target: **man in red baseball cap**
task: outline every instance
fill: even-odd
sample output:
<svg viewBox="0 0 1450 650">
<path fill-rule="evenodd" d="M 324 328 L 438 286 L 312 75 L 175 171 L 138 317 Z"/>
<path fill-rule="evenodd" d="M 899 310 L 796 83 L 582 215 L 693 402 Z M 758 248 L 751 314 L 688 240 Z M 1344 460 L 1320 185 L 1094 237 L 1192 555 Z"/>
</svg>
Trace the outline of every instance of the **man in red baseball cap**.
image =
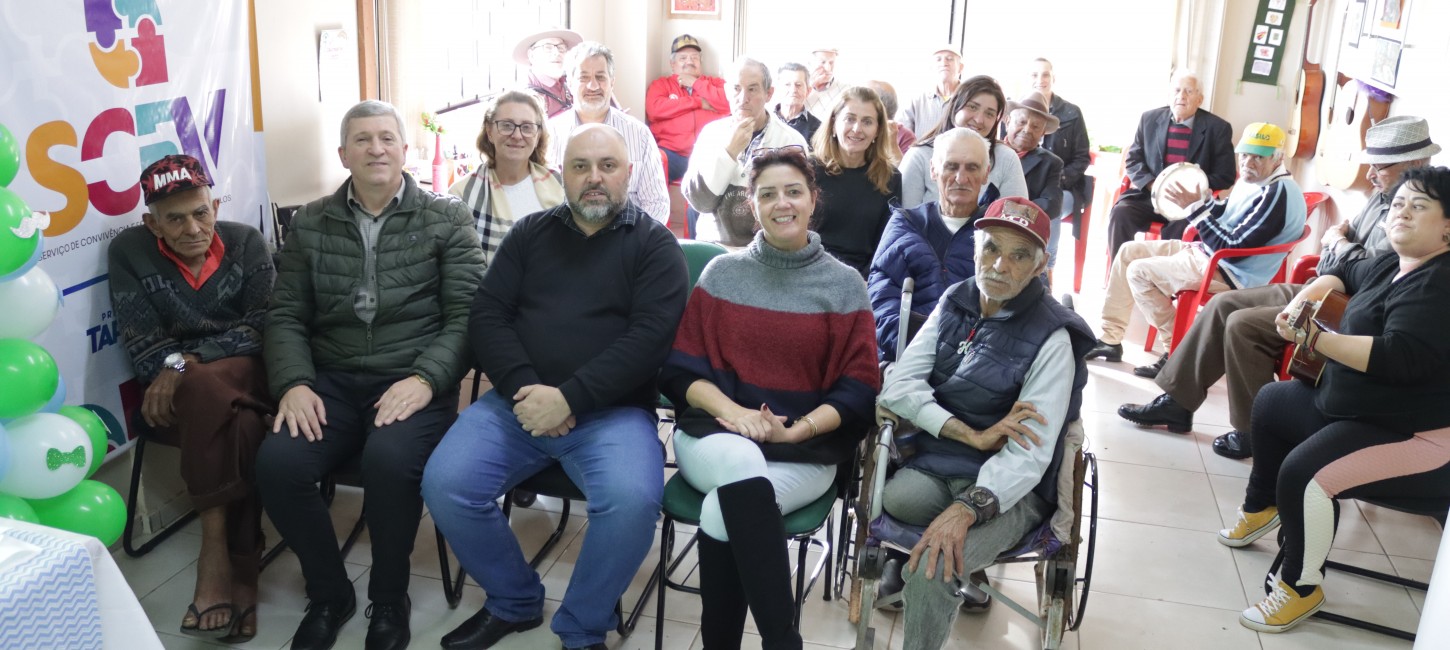
<svg viewBox="0 0 1450 650">
<path fill-rule="evenodd" d="M 261 233 L 244 223 L 217 220 L 221 200 L 212 196 L 212 181 L 202 162 L 188 155 L 169 155 L 147 166 L 140 179 L 145 204 L 144 227 L 125 229 L 112 242 L 109 249 L 109 285 L 120 336 L 129 353 L 137 381 L 144 386 L 143 402 L 129 424 L 150 440 L 180 448 L 180 472 L 201 521 L 202 540 L 193 600 L 180 624 L 181 633 L 243 644 L 256 633 L 257 583 L 261 545 L 260 506 L 254 486 L 254 460 L 266 430 L 265 418 L 273 411 L 260 355 L 266 310 L 276 272 Z"/>
<path fill-rule="evenodd" d="M 923 431 L 916 436 L 916 452 L 887 483 L 880 500 L 886 514 L 904 526 L 924 528 L 903 571 L 906 650 L 934 650 L 944 647 L 959 607 L 961 583 L 986 581 L 983 570 L 1055 511 L 1057 504 L 1058 469 L 1072 446 L 1058 441 L 1081 442 L 1080 424 L 1071 431 L 1068 425 L 1078 421 L 1082 391 L 1088 375 L 1083 355 L 1094 343 L 1093 333 L 1083 319 L 1051 298 L 1039 276 L 1045 271 L 1050 218 L 1037 205 L 1019 196 L 997 200 L 975 221 L 976 277 L 950 288 L 895 365 L 888 368 L 879 402 L 887 418 L 908 420 Z"/>
</svg>

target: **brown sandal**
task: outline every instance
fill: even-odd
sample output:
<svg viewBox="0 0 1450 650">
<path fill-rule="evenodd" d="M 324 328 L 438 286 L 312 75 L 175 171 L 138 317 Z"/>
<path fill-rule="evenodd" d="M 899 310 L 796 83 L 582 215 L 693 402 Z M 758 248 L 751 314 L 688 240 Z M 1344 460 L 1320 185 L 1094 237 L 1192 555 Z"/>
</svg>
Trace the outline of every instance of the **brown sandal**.
<svg viewBox="0 0 1450 650">
<path fill-rule="evenodd" d="M 218 640 L 230 644 L 239 644 L 248 642 L 255 637 L 257 630 L 255 618 L 257 606 L 253 605 L 235 615 L 229 634 Z M 250 631 L 246 631 L 248 617 L 253 618 Z"/>
<path fill-rule="evenodd" d="M 193 617 L 196 621 L 196 625 L 188 626 L 183 623 L 180 627 L 181 634 L 203 638 L 219 638 L 230 634 L 238 618 L 235 607 L 230 603 L 219 603 L 198 612 L 195 603 L 190 603 L 187 609 L 187 614 Z M 204 628 L 200 627 L 202 620 L 209 613 L 223 609 L 231 613 L 231 617 L 223 625 L 213 628 Z"/>
</svg>

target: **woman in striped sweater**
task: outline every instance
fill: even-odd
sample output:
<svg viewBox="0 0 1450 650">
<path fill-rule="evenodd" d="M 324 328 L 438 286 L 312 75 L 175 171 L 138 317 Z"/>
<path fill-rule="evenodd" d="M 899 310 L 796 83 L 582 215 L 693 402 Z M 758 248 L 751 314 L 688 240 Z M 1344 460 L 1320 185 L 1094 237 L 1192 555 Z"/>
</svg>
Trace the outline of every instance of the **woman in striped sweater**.
<svg viewBox="0 0 1450 650">
<path fill-rule="evenodd" d="M 703 608 L 701 629 L 706 649 L 739 648 L 748 604 L 767 649 L 802 647 L 801 637 L 793 627 L 794 607 L 782 515 L 807 505 L 832 488 L 837 465 L 848 460 L 872 421 L 874 398 L 880 387 L 869 301 L 861 275 L 824 252 L 817 234 L 807 229 L 819 192 L 803 148 L 788 147 L 762 151 L 754 157 L 749 174 L 750 204 L 761 227 L 746 250 L 714 259 L 705 269 L 690 298 L 672 351 L 661 373 L 661 386 L 673 403 L 685 405 L 673 443 L 681 471 L 690 484 L 706 494 L 701 516 L 699 551 Z"/>
</svg>

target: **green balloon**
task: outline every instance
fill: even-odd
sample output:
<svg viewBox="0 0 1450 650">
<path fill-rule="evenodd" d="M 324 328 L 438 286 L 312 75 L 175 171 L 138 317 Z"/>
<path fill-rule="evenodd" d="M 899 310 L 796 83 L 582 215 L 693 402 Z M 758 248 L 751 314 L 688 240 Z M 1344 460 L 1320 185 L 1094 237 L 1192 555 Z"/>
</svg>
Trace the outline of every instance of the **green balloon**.
<svg viewBox="0 0 1450 650">
<path fill-rule="evenodd" d="M 37 230 L 28 237 L 19 237 L 11 229 L 19 227 L 23 220 L 31 217 L 32 213 L 26 203 L 13 191 L 0 186 L 0 277 L 6 276 L 28 264 L 40 245 L 42 233 Z"/>
<path fill-rule="evenodd" d="M 126 508 L 122 497 L 112 488 L 106 484 L 90 480 L 83 480 L 76 487 L 61 495 L 50 499 L 33 500 L 28 502 L 43 525 L 95 537 L 108 546 L 120 538 L 125 526 Z"/>
<path fill-rule="evenodd" d="M 13 181 L 18 172 L 20 160 L 20 151 L 16 140 L 9 130 L 2 124 L 0 124 L 0 187 L 6 187 Z"/>
<path fill-rule="evenodd" d="M 86 432 L 91 442 L 92 448 L 92 459 L 85 476 L 88 480 L 98 470 L 105 458 L 108 448 L 108 429 L 99 416 L 94 412 L 82 406 L 70 405 L 59 408 L 58 413 L 78 423 Z"/>
<path fill-rule="evenodd" d="M 5 494 L 0 494 L 0 518 L 17 520 L 32 523 L 40 523 L 38 516 L 32 507 L 24 500 L 16 496 Z"/>
<path fill-rule="evenodd" d="M 23 339 L 8 338 L 0 340 L 0 419 L 14 419 L 33 413 L 46 404 L 55 393 L 59 378 L 57 366 L 52 356 L 41 346 Z"/>
</svg>

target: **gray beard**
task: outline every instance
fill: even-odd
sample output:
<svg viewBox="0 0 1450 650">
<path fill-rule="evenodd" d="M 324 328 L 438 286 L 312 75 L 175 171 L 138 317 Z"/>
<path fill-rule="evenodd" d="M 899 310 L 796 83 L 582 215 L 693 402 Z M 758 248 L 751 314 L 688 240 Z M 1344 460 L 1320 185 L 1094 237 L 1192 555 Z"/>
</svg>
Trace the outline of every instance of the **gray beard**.
<svg viewBox="0 0 1450 650">
<path fill-rule="evenodd" d="M 570 203 L 570 207 L 574 216 L 589 224 L 600 224 L 609 222 L 615 215 L 623 209 L 623 203 L 610 202 L 606 205 L 581 205 Z"/>
</svg>

